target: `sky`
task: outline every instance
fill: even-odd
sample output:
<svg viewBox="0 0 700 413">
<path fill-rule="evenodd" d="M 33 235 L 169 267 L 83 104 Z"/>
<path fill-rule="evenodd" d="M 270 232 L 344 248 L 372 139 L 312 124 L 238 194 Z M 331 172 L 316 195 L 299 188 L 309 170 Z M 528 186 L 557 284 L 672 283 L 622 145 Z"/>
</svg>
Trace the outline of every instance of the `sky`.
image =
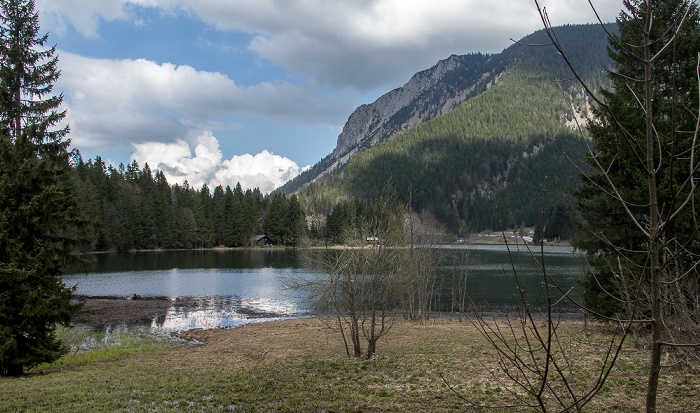
<svg viewBox="0 0 700 413">
<path fill-rule="evenodd" d="M 171 184 L 188 182 L 193 187 L 237 184 L 267 193 L 331 153 L 345 122 L 357 106 L 374 102 L 381 95 L 406 83 L 412 75 L 454 54 L 498 53 L 518 39 L 543 27 L 534 0 L 35 0 L 42 32 L 49 32 L 48 46 L 56 46 L 61 74 L 54 91 L 63 94 L 72 147 L 78 149 L 85 160 L 99 156 L 108 164 L 148 163 L 152 170 L 162 170 Z M 540 0 L 554 26 L 597 21 L 587 0 Z M 622 0 L 591 0 L 603 21 L 613 21 L 622 8 Z"/>
</svg>

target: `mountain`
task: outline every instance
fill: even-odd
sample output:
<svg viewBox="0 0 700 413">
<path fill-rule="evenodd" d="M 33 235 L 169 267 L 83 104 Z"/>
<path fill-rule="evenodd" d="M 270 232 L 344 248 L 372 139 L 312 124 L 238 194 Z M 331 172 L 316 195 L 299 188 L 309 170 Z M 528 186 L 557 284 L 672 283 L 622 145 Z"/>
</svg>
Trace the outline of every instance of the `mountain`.
<svg viewBox="0 0 700 413">
<path fill-rule="evenodd" d="M 565 203 L 559 195 L 579 183 L 579 172 L 576 165 L 589 150 L 587 142 L 577 128 L 590 110 L 589 99 L 555 50 L 545 46 L 549 40 L 543 31 L 528 36 L 496 55 L 451 56 L 426 71 L 417 74 L 404 86 L 388 93 L 370 105 L 361 106 L 351 115 L 339 137 L 336 149 L 313 168 L 285 185 L 281 190 L 294 191 L 306 185 L 299 193 L 321 223 L 336 201 L 354 196 L 367 199 L 376 195 L 388 181 L 392 182 L 400 199 L 415 211 L 439 222 L 450 232 L 458 234 L 517 225 L 535 226 L 542 219 L 543 189 L 547 189 L 548 207 L 561 211 Z M 598 25 L 556 27 L 558 38 L 579 75 L 593 88 L 609 85 L 604 67 L 612 65 L 607 53 L 606 32 Z"/>
<path fill-rule="evenodd" d="M 403 132 L 437 116 L 450 112 L 462 103 L 483 93 L 501 82 L 505 74 L 514 68 L 526 66 L 534 70 L 549 74 L 550 78 L 567 79 L 572 76 L 552 47 L 542 47 L 550 41 L 544 32 L 540 30 L 516 42 L 499 54 L 487 55 L 478 53 L 466 55 L 453 55 L 439 62 L 431 68 L 416 74 L 403 86 L 387 93 L 372 103 L 358 107 L 350 116 L 337 140 L 337 145 L 333 152 L 311 168 L 284 185 L 278 190 L 287 193 L 298 191 L 301 187 L 345 166 L 349 160 L 361 151 L 393 138 Z M 598 25 L 578 25 L 555 28 L 557 35 L 566 50 L 570 50 L 572 63 L 578 68 L 583 79 L 595 87 L 607 82 L 604 72 L 604 66 L 612 64 L 606 52 L 607 39 L 605 31 Z M 615 25 L 610 25 L 607 30 L 614 30 Z"/>
</svg>

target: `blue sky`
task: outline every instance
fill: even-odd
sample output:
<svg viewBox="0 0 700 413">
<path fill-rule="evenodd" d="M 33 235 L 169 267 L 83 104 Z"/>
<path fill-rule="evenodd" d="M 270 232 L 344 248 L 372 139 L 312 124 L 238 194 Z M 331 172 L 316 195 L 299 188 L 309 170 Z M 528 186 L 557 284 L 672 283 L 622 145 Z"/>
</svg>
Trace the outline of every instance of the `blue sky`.
<svg viewBox="0 0 700 413">
<path fill-rule="evenodd" d="M 49 43 L 57 46 L 62 75 L 55 88 L 64 95 L 73 146 L 81 151 L 85 159 L 99 155 L 110 163 L 148 162 L 152 169 L 163 170 L 171 183 L 188 181 L 192 187 L 240 184 L 268 192 L 331 152 L 347 118 L 354 109 L 405 83 L 412 75 L 453 54 L 499 52 L 516 39 L 543 27 L 533 0 L 75 0 L 36 0 L 42 31 L 49 32 Z M 595 21 L 587 0 L 542 0 L 554 25 Z M 592 1 L 604 21 L 612 21 L 622 8 L 621 1 Z"/>
</svg>

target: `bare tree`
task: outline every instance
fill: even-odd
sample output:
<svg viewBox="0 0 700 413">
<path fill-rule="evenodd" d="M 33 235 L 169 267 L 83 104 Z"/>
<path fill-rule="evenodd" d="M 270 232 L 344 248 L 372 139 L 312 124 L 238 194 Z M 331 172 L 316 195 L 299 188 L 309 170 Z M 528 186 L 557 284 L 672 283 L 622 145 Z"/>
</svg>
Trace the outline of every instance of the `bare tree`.
<svg viewBox="0 0 700 413">
<path fill-rule="evenodd" d="M 596 269 L 606 268 L 608 279 L 599 278 L 602 272 L 592 274 L 597 286 L 609 300 L 617 303 L 617 312 L 603 314 L 591 308 L 585 309 L 620 326 L 622 335 L 618 342 L 612 338 L 594 386 L 583 393 L 569 385 L 569 360 L 559 340 L 551 295 L 552 288 L 558 288 L 547 275 L 543 254 L 538 264 L 543 282 L 539 293 L 545 297 L 544 331 L 537 326 L 524 287 L 519 281 L 517 268 L 513 265 L 512 272 L 522 304 L 520 316 L 507 322 L 508 332 L 488 323 L 477 313 L 476 324 L 499 352 L 503 372 L 537 403 L 526 405 L 547 411 L 544 394 L 553 395 L 562 410 L 581 409 L 597 392 L 609 373 L 633 324 L 649 325 L 651 332 L 649 343 L 650 355 L 646 410 L 655 413 L 663 349 L 675 350 L 680 359 L 698 354 L 692 351 L 700 347 L 699 256 L 700 244 L 696 205 L 700 198 L 696 186 L 699 178 L 696 154 L 700 129 L 698 90 L 700 82 L 700 56 L 696 55 L 700 42 L 697 3 L 690 1 L 624 1 L 625 9 L 618 20 L 620 35 L 609 33 L 612 53 L 619 70 L 611 73 L 615 91 L 604 91 L 600 98 L 583 82 L 558 39 L 546 12 L 535 0 L 547 34 L 553 45 L 597 106 L 588 128 L 595 141 L 587 158 L 587 186 L 577 196 L 581 224 L 587 237 L 581 244 L 595 262 Z M 686 79 L 690 63 L 694 71 L 693 80 Z M 606 227 L 605 221 L 611 218 L 622 221 Z"/>
<path fill-rule="evenodd" d="M 621 334 L 612 336 L 608 343 L 600 364 L 591 371 L 581 373 L 595 378 L 586 388 L 579 387 L 574 372 L 574 359 L 559 331 L 562 313 L 561 308 L 568 301 L 571 290 L 564 291 L 550 276 L 547 269 L 543 243 L 539 248 L 539 254 L 529 248 L 516 224 L 520 240 L 514 248 L 526 248 L 532 268 L 526 268 L 522 262 L 516 262 L 506 235 L 502 230 L 502 236 L 508 250 L 509 268 L 505 271 L 510 280 L 511 294 L 517 304 L 514 313 L 506 313 L 488 318 L 477 305 L 472 302 L 473 317 L 468 318 L 472 323 L 497 352 L 499 371 L 491 371 L 492 376 L 516 399 L 515 405 L 502 407 L 527 407 L 544 412 L 552 410 L 561 411 L 581 411 L 602 388 L 621 352 L 631 323 L 619 323 Z M 541 280 L 538 286 L 526 285 L 522 276 L 526 269 L 535 270 Z M 544 232 L 546 196 L 546 179 L 543 194 L 542 221 L 541 231 Z"/>
<path fill-rule="evenodd" d="M 307 303 L 321 313 L 334 317 L 349 356 L 369 358 L 375 354 L 378 340 L 389 332 L 400 315 L 400 298 L 405 281 L 402 276 L 405 270 L 404 225 L 404 208 L 397 203 L 395 194 L 388 185 L 376 200 L 369 205 L 367 214 L 354 238 L 354 242 L 342 249 L 321 251 L 305 250 L 307 266 L 318 270 L 312 277 L 292 277 L 282 281 L 287 287 L 301 292 L 307 298 Z"/>
<path fill-rule="evenodd" d="M 469 273 L 467 268 L 472 262 L 469 252 L 465 250 L 457 250 L 452 255 L 452 267 L 451 288 L 450 290 L 451 300 L 449 312 L 457 312 L 459 322 L 464 321 L 466 313 L 468 309 L 469 298 L 468 294 L 467 283 Z"/>
<path fill-rule="evenodd" d="M 437 221 L 427 214 L 420 216 L 414 213 L 409 213 L 406 222 L 406 236 L 408 245 L 401 260 L 401 286 L 400 290 L 405 319 L 423 322 L 429 319 L 432 312 L 436 310 L 435 306 L 438 299 L 441 286 L 438 275 L 438 268 L 445 255 L 437 246 L 444 238 L 444 230 Z"/>
</svg>

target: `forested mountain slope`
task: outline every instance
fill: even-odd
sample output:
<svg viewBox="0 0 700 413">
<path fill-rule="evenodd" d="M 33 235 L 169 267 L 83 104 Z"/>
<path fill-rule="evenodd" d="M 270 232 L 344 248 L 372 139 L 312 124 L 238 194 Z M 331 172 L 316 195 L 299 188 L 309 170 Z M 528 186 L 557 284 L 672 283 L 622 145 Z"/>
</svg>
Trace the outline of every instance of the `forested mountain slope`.
<svg viewBox="0 0 700 413">
<path fill-rule="evenodd" d="M 347 194 L 362 197 L 376 193 L 391 178 L 402 200 L 412 203 L 412 209 L 418 212 L 429 210 L 454 233 L 466 230 L 497 229 L 496 205 L 506 212 L 513 212 L 518 220 L 533 226 L 541 203 L 541 190 L 545 176 L 549 177 L 550 192 L 558 193 L 578 180 L 575 168 L 563 153 L 585 154 L 585 142 L 559 118 L 565 112 L 557 86 L 538 75 L 517 69 L 506 74 L 499 86 L 463 104 L 453 111 L 423 124 L 354 157 L 336 182 Z"/>
<path fill-rule="evenodd" d="M 478 61 L 478 65 L 489 68 L 479 78 L 489 79 L 483 90 L 471 89 L 474 93 L 452 110 L 442 113 L 393 135 L 369 135 L 355 146 L 356 151 L 343 169 L 301 191 L 302 199 L 309 199 L 309 192 L 327 192 L 341 199 L 353 196 L 370 199 L 391 179 L 402 201 L 410 204 L 414 211 L 431 213 L 452 232 L 458 234 L 500 227 L 496 206 L 506 227 L 515 222 L 532 226 L 541 215 L 542 195 L 545 177 L 551 203 L 560 201 L 556 195 L 579 183 L 578 172 L 568 157 L 581 158 L 587 150 L 586 143 L 575 127 L 576 121 L 588 113 L 588 100 L 579 85 L 573 82 L 559 82 L 554 79 L 571 79 L 571 74 L 551 48 L 536 45 L 546 44 L 544 33 L 538 32 L 521 40 L 500 54 Z M 605 83 L 605 67 L 608 63 L 604 31 L 598 26 L 568 26 L 556 29 L 560 40 L 571 52 L 570 58 L 585 80 L 596 87 Z M 400 114 L 421 112 L 413 106 L 397 112 L 389 119 L 401 125 Z M 432 106 L 422 99 L 420 108 L 435 107 L 444 99 L 434 97 Z M 331 206 L 327 205 L 321 213 L 327 213 Z M 411 119 L 413 115 L 406 115 L 403 120 Z"/>
<path fill-rule="evenodd" d="M 333 171 L 342 169 L 350 159 L 358 153 L 379 143 L 392 139 L 400 133 L 435 117 L 449 112 L 464 102 L 480 95 L 501 82 L 504 74 L 517 67 L 527 67 L 529 71 L 546 73 L 548 80 L 570 78 L 571 74 L 551 47 L 541 47 L 549 41 L 544 31 L 538 31 L 522 39 L 499 54 L 492 55 L 476 54 L 453 56 L 439 62 L 430 69 L 417 73 L 402 87 L 389 92 L 371 104 L 358 107 L 349 118 L 338 138 L 336 149 L 313 167 L 280 188 L 282 192 L 291 193 Z M 569 57 L 585 80 L 595 88 L 607 81 L 602 67 L 611 64 L 607 55 L 605 31 L 598 25 L 563 26 L 556 29 L 558 37 L 567 50 L 571 50 Z M 608 30 L 614 30 L 614 26 L 609 26 Z"/>
</svg>

